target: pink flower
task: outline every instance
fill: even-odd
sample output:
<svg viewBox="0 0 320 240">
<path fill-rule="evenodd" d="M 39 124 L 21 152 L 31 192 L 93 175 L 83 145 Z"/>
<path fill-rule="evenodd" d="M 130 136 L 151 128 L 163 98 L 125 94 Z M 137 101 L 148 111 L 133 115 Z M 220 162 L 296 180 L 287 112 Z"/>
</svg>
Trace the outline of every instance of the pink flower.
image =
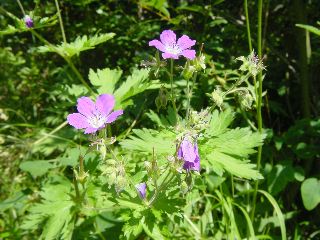
<svg viewBox="0 0 320 240">
<path fill-rule="evenodd" d="M 145 182 L 141 183 L 140 183 L 135 186 L 137 190 L 138 191 L 141 198 L 144 199 L 146 198 L 146 188 L 147 186 Z"/>
<path fill-rule="evenodd" d="M 156 40 L 156 39 L 149 42 L 149 46 L 153 46 L 155 47 L 162 52 L 162 57 L 165 59 L 171 58 L 174 59 L 178 59 L 181 55 L 189 59 L 194 59 L 196 54 L 195 50 L 191 50 L 190 48 L 195 45 L 196 41 L 195 40 L 191 40 L 188 36 L 184 35 L 179 38 L 177 42 L 176 39 L 176 34 L 171 30 L 164 30 L 160 36 L 160 40 L 162 41 Z"/>
<path fill-rule="evenodd" d="M 188 171 L 193 170 L 200 172 L 200 159 L 198 151 L 198 147 L 196 141 L 194 144 L 191 142 L 186 138 L 184 138 L 180 145 L 179 149 L 178 150 L 178 158 L 184 161 L 184 163 L 183 168 Z"/>
<path fill-rule="evenodd" d="M 97 97 L 96 104 L 88 97 L 82 97 L 78 99 L 77 104 L 77 109 L 79 113 L 68 114 L 67 120 L 69 124 L 77 129 L 85 129 L 85 134 L 94 133 L 99 130 L 105 127 L 105 125 L 114 122 L 119 116 L 123 114 L 123 110 L 112 111 L 113 107 L 114 109 L 115 101 L 114 96 L 109 94 L 102 94 Z"/>
</svg>

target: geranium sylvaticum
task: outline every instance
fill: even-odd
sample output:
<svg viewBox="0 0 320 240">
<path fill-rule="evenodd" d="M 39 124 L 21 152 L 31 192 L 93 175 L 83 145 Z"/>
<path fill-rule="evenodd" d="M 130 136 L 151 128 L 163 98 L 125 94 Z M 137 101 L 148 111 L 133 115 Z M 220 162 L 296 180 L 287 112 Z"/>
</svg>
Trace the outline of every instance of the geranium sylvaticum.
<svg viewBox="0 0 320 240">
<path fill-rule="evenodd" d="M 73 113 L 68 115 L 67 120 L 69 124 L 77 129 L 85 129 L 84 133 L 88 134 L 90 133 L 94 133 L 103 128 L 108 124 L 114 122 L 119 116 L 123 114 L 123 110 L 112 111 L 114 107 L 115 103 L 115 99 L 113 95 L 107 94 L 102 94 L 97 97 L 96 104 L 88 97 L 80 97 L 77 101 L 77 107 L 78 113 Z"/>
<path fill-rule="evenodd" d="M 162 57 L 165 59 L 171 58 L 172 59 L 177 59 L 180 57 L 178 56 L 183 56 L 191 60 L 195 58 L 196 54 L 195 50 L 190 49 L 191 47 L 195 45 L 196 41 L 191 39 L 186 35 L 181 36 L 177 41 L 176 38 L 176 34 L 171 30 L 164 30 L 160 35 L 160 41 L 156 39 L 153 40 L 149 42 L 149 46 L 151 46 L 155 47 L 162 52 Z"/>
<path fill-rule="evenodd" d="M 199 172 L 200 170 L 200 160 L 197 143 L 196 142 L 192 143 L 186 136 L 181 143 L 177 154 L 179 159 L 184 161 L 183 168 L 187 171 L 193 170 Z"/>
</svg>

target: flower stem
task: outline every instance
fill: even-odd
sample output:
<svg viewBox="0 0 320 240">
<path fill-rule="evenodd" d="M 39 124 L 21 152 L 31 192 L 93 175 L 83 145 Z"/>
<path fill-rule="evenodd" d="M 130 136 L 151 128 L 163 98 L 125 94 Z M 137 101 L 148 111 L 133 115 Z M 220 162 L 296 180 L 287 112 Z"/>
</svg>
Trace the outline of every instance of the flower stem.
<svg viewBox="0 0 320 240">
<path fill-rule="evenodd" d="M 262 133 L 262 124 L 263 124 L 261 111 L 262 103 L 262 71 L 260 71 L 258 75 L 257 84 L 258 82 L 258 94 L 257 113 L 257 117 L 258 129 L 259 133 Z M 258 34 L 257 38 L 258 48 L 258 56 L 261 60 L 262 58 L 262 4 L 263 6 L 262 0 L 258 0 Z M 253 220 L 254 219 L 256 204 L 259 181 L 257 180 L 255 184 L 254 192 L 253 197 L 253 202 L 251 214 L 251 220 Z M 260 169 L 262 153 L 262 146 L 258 146 L 257 163 L 257 170 L 259 171 Z"/>
<path fill-rule="evenodd" d="M 197 72 L 196 72 L 193 77 L 193 79 L 191 88 L 190 90 L 189 81 L 189 77 L 187 80 L 187 96 L 188 102 L 187 102 L 186 119 L 188 122 L 190 113 L 190 109 L 191 97 L 192 99 L 194 85 L 197 77 Z"/>
<path fill-rule="evenodd" d="M 55 4 L 57 9 L 59 20 L 61 30 L 63 41 L 66 45 L 67 42 L 65 33 L 62 19 L 61 14 L 61 12 L 59 6 L 58 0 L 55 0 Z"/>
<path fill-rule="evenodd" d="M 176 105 L 175 101 L 176 102 L 174 94 L 173 85 L 173 59 L 170 59 L 170 76 L 171 92 L 171 100 L 173 105 L 174 111 L 176 115 L 177 121 L 178 119 L 178 114 L 176 106 Z"/>
<path fill-rule="evenodd" d="M 244 6 L 246 21 L 247 34 L 249 49 L 250 53 L 251 53 L 253 49 L 252 48 L 252 42 L 251 37 L 250 24 L 249 19 L 248 8 L 248 4 L 247 0 L 244 0 Z"/>
<path fill-rule="evenodd" d="M 24 16 L 27 14 L 25 12 L 23 6 L 20 1 L 21 0 L 17 0 L 17 2 Z"/>
<path fill-rule="evenodd" d="M 31 28 L 31 33 L 35 36 L 42 42 L 52 49 L 53 51 L 59 55 L 65 60 L 76 75 L 81 82 L 87 89 L 91 94 L 96 95 L 94 91 L 91 88 L 86 82 L 80 73 L 74 65 L 70 58 L 61 53 L 54 45 L 49 42 L 34 30 L 32 29 Z"/>
<path fill-rule="evenodd" d="M 163 189 L 170 183 L 175 176 L 174 174 L 171 174 L 171 170 L 169 168 L 169 171 L 160 185 L 155 191 L 155 192 L 151 198 L 148 204 L 149 207 L 152 206 L 152 205 L 156 200 L 159 194 L 162 190 Z M 170 175 L 170 179 L 169 177 Z"/>
</svg>

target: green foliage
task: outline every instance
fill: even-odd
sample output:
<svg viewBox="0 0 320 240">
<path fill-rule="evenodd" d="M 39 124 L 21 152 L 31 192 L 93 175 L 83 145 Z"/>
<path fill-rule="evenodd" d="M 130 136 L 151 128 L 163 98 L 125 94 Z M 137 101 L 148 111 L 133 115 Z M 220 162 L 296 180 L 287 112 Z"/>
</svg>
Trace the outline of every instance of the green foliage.
<svg viewBox="0 0 320 240">
<path fill-rule="evenodd" d="M 174 154 L 176 148 L 175 144 L 175 140 L 176 136 L 173 132 L 166 130 L 160 131 L 149 129 L 137 129 L 133 130 L 134 135 L 129 136 L 129 138 L 125 140 L 121 141 L 121 146 L 126 149 L 141 152 L 150 154 L 154 152 L 158 154 L 163 154 L 170 155 Z"/>
<path fill-rule="evenodd" d="M 105 33 L 101 34 L 97 34 L 93 36 L 89 37 L 85 35 L 81 37 L 80 36 L 76 38 L 73 42 L 69 43 L 63 43 L 59 45 L 53 46 L 54 45 L 40 46 L 37 50 L 42 53 L 51 52 L 56 52 L 63 56 L 70 58 L 74 56 L 75 55 L 79 55 L 81 51 L 86 51 L 92 49 L 94 49 L 95 46 L 105 42 L 109 40 L 115 36 L 115 34 L 113 33 Z"/>
<path fill-rule="evenodd" d="M 132 105 L 133 103 L 131 98 L 136 95 L 145 91 L 148 89 L 152 89 L 159 88 L 158 81 L 148 81 L 150 69 L 134 69 L 131 75 L 124 81 L 119 86 L 120 78 L 121 80 L 122 71 L 117 69 L 112 70 L 108 68 L 102 70 L 98 69 L 95 73 L 91 68 L 89 74 L 89 79 L 92 84 L 97 87 L 97 90 L 99 94 L 105 93 L 114 94 L 117 101 L 116 104 L 116 108 L 124 108 L 129 105 Z"/>
<path fill-rule="evenodd" d="M 2 35 L 6 35 L 24 32 L 27 31 L 32 31 L 26 25 L 23 19 L 20 19 L 8 12 L 6 12 L 6 16 L 7 15 L 13 20 L 15 25 L 8 25 L 5 29 L 0 31 L 0 36 Z M 31 15 L 31 16 L 33 20 L 34 26 L 32 29 L 36 29 L 48 27 L 57 24 L 57 14 L 50 17 L 46 17 L 40 18 L 41 17 Z"/>
<path fill-rule="evenodd" d="M 169 18 L 170 18 L 170 12 L 168 10 L 168 4 L 167 0 L 139 0 L 139 5 L 143 8 L 154 8 L 164 15 L 165 16 Z"/>
<path fill-rule="evenodd" d="M 243 128 L 229 129 L 228 127 L 233 119 L 233 113 L 229 110 L 228 110 L 219 114 L 216 110 L 212 116 L 209 123 L 209 127 L 205 132 L 205 136 L 208 136 L 200 142 L 203 143 L 203 147 L 199 147 L 202 154 L 207 161 L 206 163 L 207 167 L 212 168 L 213 171 L 220 176 L 226 171 L 233 175 L 244 178 L 251 179 L 261 179 L 262 175 L 255 169 L 255 165 L 249 163 L 248 155 L 255 153 L 254 148 L 261 145 L 265 136 L 260 134 L 257 132 L 253 132 L 248 128 Z"/>
<path fill-rule="evenodd" d="M 35 161 L 26 161 L 21 163 L 20 165 L 20 169 L 21 169 L 28 172 L 34 177 L 42 176 L 43 175 L 48 172 L 51 168 L 54 168 L 54 165 L 45 160 L 37 160 Z"/>
<path fill-rule="evenodd" d="M 55 184 L 49 184 L 45 185 L 40 193 L 41 198 L 41 202 L 36 204 L 29 209 L 29 214 L 21 227 L 24 229 L 32 229 L 36 230 L 43 222 L 45 222 L 42 229 L 42 233 L 41 238 L 48 240 L 59 238 L 66 239 L 71 239 L 73 231 L 74 225 L 74 220 L 73 211 L 74 203 L 70 195 L 71 183 L 66 179 L 57 176 L 54 180 Z"/>
<path fill-rule="evenodd" d="M 302 24 L 296 24 L 297 27 L 302 28 L 306 30 L 319 36 L 320 36 L 320 29 L 313 26 Z"/>
<path fill-rule="evenodd" d="M 302 183 L 301 188 L 301 194 L 303 202 L 304 205 L 307 210 L 313 210 L 320 202 L 320 183 L 319 179 L 313 178 L 308 178 Z"/>
<path fill-rule="evenodd" d="M 249 239 L 316 239 L 319 235 L 319 181 L 320 123 L 317 108 L 319 104 L 319 84 L 317 80 L 319 65 L 319 28 L 296 21 L 307 16 L 305 23 L 313 23 L 318 20 L 319 1 L 311 0 L 295 13 L 291 1 L 263 1 L 263 17 L 267 12 L 281 16 L 276 18 L 262 18 L 263 65 L 248 53 L 248 40 L 257 48 L 256 16 L 258 1 L 248 1 L 249 19 L 252 40 L 247 38 L 244 4 L 221 0 L 209 1 L 178 1 L 156 0 L 122 1 L 72 0 L 58 1 L 61 10 L 56 9 L 55 1 L 21 1 L 23 12 L 16 1 L 2 1 L 0 8 L 0 64 L 4 70 L 0 72 L 0 100 L 0 239 Z M 83 96 L 95 97 L 103 93 L 115 94 L 116 108 L 126 110 L 121 118 L 96 135 L 86 135 L 67 125 L 66 116 L 75 111 L 77 98 Z M 172 29 L 180 36 L 185 34 L 196 40 L 197 59 L 186 62 L 184 57 L 174 61 L 172 76 L 170 71 L 170 60 L 163 59 L 159 53 L 152 57 L 156 50 L 148 47 L 148 41 L 158 38 L 163 29 Z M 201 171 L 185 171 L 182 167 L 183 161 L 177 159 L 177 150 L 184 135 L 198 143 Z M 254 76 L 264 68 L 262 108 L 264 134 L 256 133 L 257 88 Z M 304 110 L 301 106 L 301 84 L 295 84 L 305 73 L 310 85 L 310 119 L 300 119 Z M 312 34 L 297 48 L 299 27 Z M 143 182 L 147 184 L 146 199 L 142 199 L 134 186 Z M 263 144 L 260 172 L 255 163 L 256 149 Z M 23 18 L 24 13 L 30 15 L 34 23 L 34 28 L 27 28 Z M 63 31 L 68 39 L 67 43 L 61 43 Z M 235 60 L 236 56 L 242 56 L 243 65 Z M 62 56 L 43 54 L 48 52 L 55 52 Z M 63 28 L 57 23 L 61 14 Z M 258 192 L 256 204 L 252 198 Z M 173 92 L 169 80 L 173 78 Z M 187 87 L 192 94 L 190 101 Z M 304 60 L 308 67 L 300 65 Z M 246 77 L 247 70 L 253 74 Z"/>
</svg>

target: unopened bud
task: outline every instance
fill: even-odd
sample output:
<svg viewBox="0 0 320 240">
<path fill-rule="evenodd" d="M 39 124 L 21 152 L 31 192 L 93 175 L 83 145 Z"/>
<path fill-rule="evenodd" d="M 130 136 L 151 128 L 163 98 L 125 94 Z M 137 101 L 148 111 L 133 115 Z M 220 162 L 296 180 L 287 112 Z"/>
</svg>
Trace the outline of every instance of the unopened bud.
<svg viewBox="0 0 320 240">
<path fill-rule="evenodd" d="M 214 90 L 211 95 L 212 99 L 216 104 L 218 107 L 222 107 L 221 106 L 223 102 L 222 92 L 219 90 Z"/>
<path fill-rule="evenodd" d="M 34 26 L 32 18 L 28 15 L 25 15 L 24 20 L 25 24 L 27 28 L 32 28 Z"/>
<path fill-rule="evenodd" d="M 186 194 L 189 190 L 189 188 L 186 182 L 184 180 L 181 184 L 180 189 L 182 193 L 182 194 Z"/>
</svg>

